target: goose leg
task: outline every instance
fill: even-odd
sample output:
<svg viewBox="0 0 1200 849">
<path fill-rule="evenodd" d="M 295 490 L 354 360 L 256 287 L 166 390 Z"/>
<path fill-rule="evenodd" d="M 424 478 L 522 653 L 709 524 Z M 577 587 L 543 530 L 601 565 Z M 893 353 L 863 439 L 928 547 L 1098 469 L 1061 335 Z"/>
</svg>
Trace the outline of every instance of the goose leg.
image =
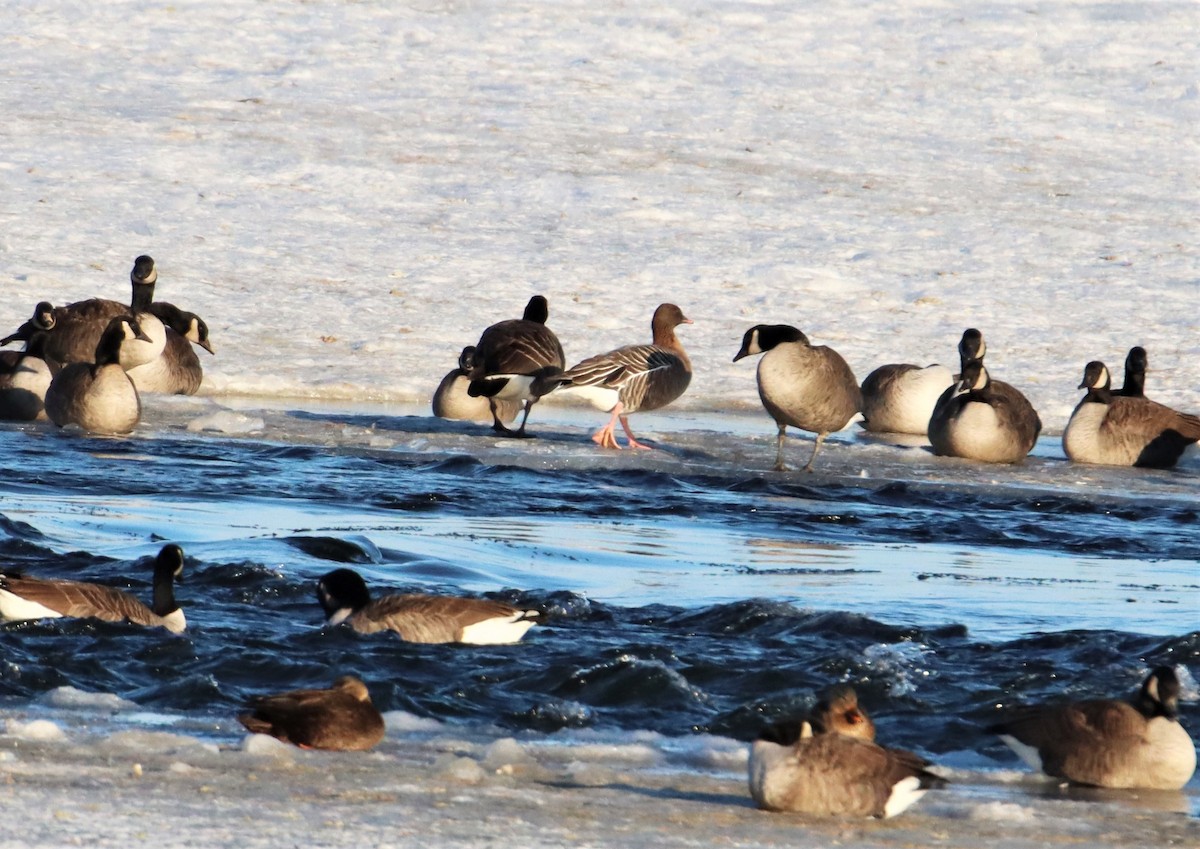
<svg viewBox="0 0 1200 849">
<path fill-rule="evenodd" d="M 636 449 L 651 450 L 652 446 L 641 443 L 635 437 L 629 425 L 627 416 L 620 414 L 619 420 L 627 436 L 628 444 L 630 448 Z"/>
<path fill-rule="evenodd" d="M 619 401 L 614 408 L 610 420 L 592 436 L 592 440 L 597 443 L 600 447 L 620 450 L 620 447 L 615 438 L 614 429 L 623 407 Z"/>
<path fill-rule="evenodd" d="M 526 433 L 525 428 L 526 422 L 533 402 L 526 402 L 524 406 L 524 412 L 520 427 L 516 430 L 512 430 L 502 423 L 496 411 L 496 403 L 494 399 L 489 398 L 489 404 L 494 420 L 492 429 L 501 435 L 516 438 L 532 438 L 532 435 Z"/>
<path fill-rule="evenodd" d="M 817 436 L 815 442 L 813 452 L 803 471 L 809 472 L 813 472 L 813 464 L 823 441 L 827 434 L 822 433 Z"/>
<path fill-rule="evenodd" d="M 786 433 L 786 424 L 779 422 L 778 424 L 777 449 L 777 455 L 774 470 L 780 472 L 787 471 L 787 467 L 784 461 L 784 445 Z"/>
</svg>

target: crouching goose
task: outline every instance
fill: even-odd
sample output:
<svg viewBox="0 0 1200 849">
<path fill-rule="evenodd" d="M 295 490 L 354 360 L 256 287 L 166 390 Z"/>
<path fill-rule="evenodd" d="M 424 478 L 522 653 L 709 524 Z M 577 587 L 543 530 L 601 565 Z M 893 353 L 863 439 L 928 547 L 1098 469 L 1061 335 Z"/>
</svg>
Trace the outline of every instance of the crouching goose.
<svg viewBox="0 0 1200 849">
<path fill-rule="evenodd" d="M 863 422 L 859 424 L 864 430 L 875 432 L 926 435 L 930 418 L 939 399 L 954 383 L 955 377 L 951 369 L 938 363 L 923 367 L 906 363 L 883 365 L 872 371 L 861 384 Z"/>
<path fill-rule="evenodd" d="M 526 437 L 525 427 L 531 408 L 540 398 L 560 385 L 565 358 L 561 344 L 555 335 L 546 325 L 548 318 L 548 305 L 545 297 L 536 294 L 530 300 L 521 319 L 507 320 L 491 325 L 484 331 L 476 345 L 465 348 L 460 357 L 460 365 L 469 378 L 468 395 L 488 398 L 493 417 L 493 430 L 505 436 Z M 498 405 L 505 401 L 514 401 L 524 406 L 524 416 L 516 432 L 504 425 L 498 412 Z"/>
<path fill-rule="evenodd" d="M 318 581 L 317 596 L 331 627 L 345 622 L 357 632 L 367 634 L 390 630 L 396 632 L 404 641 L 420 643 L 507 644 L 518 642 L 535 623 L 540 613 L 533 610 L 523 610 L 502 602 L 485 599 L 419 594 L 391 594 L 372 600 L 365 582 L 357 572 L 342 567 L 327 574 Z"/>
<path fill-rule="evenodd" d="M 141 403 L 137 390 L 120 362 L 121 351 L 134 340 L 147 338 L 136 321 L 127 316 L 113 318 L 101 337 L 94 354 L 94 363 L 76 362 L 66 366 L 54 377 L 46 391 L 44 407 L 50 420 L 60 427 L 74 423 L 89 432 L 105 434 L 122 434 L 131 432 L 140 421 Z"/>
<path fill-rule="evenodd" d="M 1145 397 L 1118 395 L 1110 390 L 1111 378 L 1107 368 L 1099 360 L 1087 363 L 1079 388 L 1088 390 L 1073 412 L 1062 437 L 1064 452 L 1071 461 L 1081 463 L 1158 468 L 1172 468 L 1186 448 L 1200 440 L 1200 418 L 1178 412 Z"/>
<path fill-rule="evenodd" d="M 363 751 L 371 749 L 383 739 L 385 732 L 383 717 L 373 704 L 365 684 L 354 676 L 346 675 L 336 679 L 329 689 L 304 689 L 251 698 L 247 704 L 248 711 L 238 715 L 237 719 L 250 733 L 265 734 L 306 749 Z"/>
<path fill-rule="evenodd" d="M 194 395 L 200 388 L 203 378 L 203 368 L 191 344 L 196 344 L 210 354 L 214 353 L 206 323 L 198 316 L 166 302 L 152 302 L 147 310 L 166 327 L 164 347 L 159 356 L 143 364 L 128 369 L 130 378 L 141 393 L 154 393 Z"/>
<path fill-rule="evenodd" d="M 58 364 L 45 358 L 47 335 L 54 327 L 54 313 L 50 304 L 43 302 L 39 305 L 32 320 L 25 324 L 32 327 L 27 337 L 24 351 L 0 351 L 0 419 L 19 421 L 45 420 L 44 397 L 54 376 L 59 370 Z"/>
<path fill-rule="evenodd" d="M 1184 787 L 1196 770 L 1196 751 L 1193 741 L 1178 720 L 1179 679 L 1172 667 L 1162 666 L 1152 670 L 1131 702 L 1104 699 L 1062 704 L 1037 705 L 1016 710 L 1008 719 L 989 727 L 1033 769 L 1077 784 L 1111 788 L 1131 788 L 1176 790 Z"/>
<path fill-rule="evenodd" d="M 964 366 L 959 383 L 940 400 L 930 421 L 928 436 L 935 454 L 993 463 L 1020 463 L 1032 449 L 1041 427 L 1040 420 L 1024 396 L 1011 387 L 1007 388 L 992 380 L 981 359 L 974 359 Z"/>
<path fill-rule="evenodd" d="M 676 326 L 693 323 L 676 304 L 664 303 L 657 307 L 652 317 L 652 343 L 629 345 L 585 359 L 567 370 L 562 376 L 565 382 L 560 391 L 577 394 L 588 399 L 596 408 L 611 413 L 610 420 L 593 435 L 592 440 L 604 448 L 620 449 L 614 431 L 618 420 L 625 432 L 629 447 L 637 449 L 651 448 L 636 439 L 629 425 L 628 416 L 638 411 L 659 409 L 677 399 L 688 387 L 692 374 L 691 363 L 675 333 Z"/>
<path fill-rule="evenodd" d="M 470 380 L 467 371 L 461 367 L 456 367 L 447 373 L 437 387 L 432 398 L 432 411 L 435 416 L 446 419 L 467 421 L 486 422 L 498 419 L 505 424 L 512 423 L 522 408 L 522 403 L 516 400 L 510 400 L 481 397 L 472 397 L 469 393 Z"/>
<path fill-rule="evenodd" d="M 757 381 L 759 396 L 765 409 L 778 424 L 776 471 L 786 471 L 783 454 L 786 429 L 788 425 L 817 434 L 813 451 L 803 471 L 810 471 L 823 441 L 829 433 L 842 430 L 861 409 L 862 400 L 858 382 L 846 361 L 834 350 L 826 346 L 813 346 L 800 330 L 786 325 L 757 325 L 746 332 L 734 362 L 751 355 L 763 353 L 757 368 Z"/>
<path fill-rule="evenodd" d="M 41 579 L 12 574 L 0 574 L 0 618 L 9 621 L 64 617 L 77 618 L 93 618 L 111 622 L 125 622 L 152 627 L 161 626 L 174 633 L 182 633 L 186 627 L 185 615 L 175 600 L 173 585 L 183 572 L 184 558 L 181 546 L 169 544 L 161 549 L 155 560 L 153 578 L 153 602 L 149 607 L 126 592 L 99 584 L 53 579 Z"/>
</svg>

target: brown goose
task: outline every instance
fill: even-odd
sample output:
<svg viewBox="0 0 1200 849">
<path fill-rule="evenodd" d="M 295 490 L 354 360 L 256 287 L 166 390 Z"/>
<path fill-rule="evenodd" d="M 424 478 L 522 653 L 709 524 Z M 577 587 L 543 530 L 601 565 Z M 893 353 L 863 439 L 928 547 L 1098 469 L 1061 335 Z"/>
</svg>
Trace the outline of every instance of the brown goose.
<svg viewBox="0 0 1200 849">
<path fill-rule="evenodd" d="M 440 418 L 455 420 L 483 422 L 493 421 L 493 415 L 505 424 L 512 423 L 522 408 L 522 404 L 517 400 L 492 399 L 481 397 L 471 397 L 468 392 L 470 381 L 465 370 L 459 366 L 447 373 L 436 389 L 432 399 L 432 410 L 434 415 Z"/>
<path fill-rule="evenodd" d="M 961 457 L 989 463 L 1020 463 L 1036 443 L 1041 424 L 1034 410 L 1016 390 L 1006 391 L 996 382 L 992 381 L 980 358 L 965 364 L 959 383 L 940 401 L 931 419 L 928 436 L 934 453 L 942 456 Z"/>
<path fill-rule="evenodd" d="M 44 405 L 45 395 L 54 376 L 60 369 L 57 363 L 45 360 L 45 350 L 48 333 L 53 329 L 53 310 L 48 303 L 42 303 L 31 322 L 45 322 L 36 326 L 26 342 L 24 351 L 0 351 L 0 419 L 16 421 L 47 420 Z"/>
<path fill-rule="evenodd" d="M 630 448 L 649 449 L 648 445 L 638 442 L 631 431 L 627 417 L 637 411 L 660 409 L 676 399 L 688 388 L 692 374 L 690 360 L 675 334 L 675 328 L 681 324 L 692 324 L 677 305 L 665 303 L 657 307 L 652 318 L 652 343 L 629 345 L 584 360 L 567 370 L 562 377 L 567 381 L 561 391 L 579 394 L 589 399 L 596 408 L 612 413 L 609 422 L 591 437 L 601 447 L 619 449 L 614 432 L 618 420 L 625 431 Z"/>
<path fill-rule="evenodd" d="M 858 382 L 846 361 L 834 350 L 826 346 L 813 346 L 800 330 L 786 325 L 757 325 L 746 332 L 734 362 L 752 354 L 764 354 L 757 367 L 757 380 L 759 395 L 764 407 L 777 423 L 778 431 L 775 471 L 786 471 L 783 454 L 787 425 L 817 434 L 814 449 L 803 471 L 811 471 L 821 444 L 829 433 L 843 429 L 861 409 L 862 401 Z"/>
<path fill-rule="evenodd" d="M 193 343 L 214 354 L 206 323 L 198 316 L 166 302 L 152 302 L 147 310 L 161 321 L 166 329 L 164 349 L 157 358 L 128 370 L 131 379 L 141 393 L 153 393 L 193 395 L 199 390 L 203 377 L 203 370 L 199 359 L 192 348 Z"/>
<path fill-rule="evenodd" d="M 132 314 L 142 328 L 146 340 L 131 344 L 122 351 L 121 364 L 127 369 L 150 362 L 161 354 L 166 343 L 166 330 L 159 319 L 147 310 L 153 299 L 157 273 L 154 261 L 151 257 L 145 255 L 137 257 L 130 275 L 132 290 L 131 303 L 125 304 L 110 300 L 95 298 L 55 308 L 56 326 L 47 343 L 46 356 L 63 364 L 92 362 L 100 338 L 113 318 Z"/>
<path fill-rule="evenodd" d="M 530 300 L 521 319 L 503 321 L 486 328 L 476 345 L 464 349 L 460 358 L 460 365 L 469 377 L 468 395 L 488 398 L 493 415 L 493 430 L 505 436 L 526 437 L 525 427 L 531 407 L 541 397 L 560 385 L 565 358 L 561 344 L 553 332 L 547 327 L 548 305 L 545 297 L 536 294 Z M 496 406 L 503 401 L 514 401 L 524 406 L 524 415 L 520 426 L 515 432 L 503 424 Z"/>
<path fill-rule="evenodd" d="M 749 790 L 756 804 L 764 810 L 796 812 L 821 816 L 859 816 L 890 817 L 902 812 L 921 798 L 927 790 L 945 782 L 908 759 L 866 740 L 831 732 L 815 734 L 811 722 L 801 722 L 794 742 L 782 744 L 760 737 L 752 746 L 748 768 Z"/>
<path fill-rule="evenodd" d="M 1160 666 L 1150 673 L 1131 702 L 1100 700 L 1033 706 L 1015 711 L 1008 719 L 987 729 L 998 734 L 1032 769 L 1078 784 L 1110 788 L 1181 789 L 1196 771 L 1196 746 L 1178 720 L 1179 681 L 1172 667 Z"/>
<path fill-rule="evenodd" d="M 268 735 L 306 749 L 365 751 L 371 749 L 383 739 L 385 732 L 383 717 L 373 704 L 365 684 L 356 677 L 347 675 L 337 678 L 330 689 L 303 689 L 252 698 L 246 706 L 250 711 L 238 715 L 238 720 L 249 732 Z"/>
<path fill-rule="evenodd" d="M 74 423 L 89 432 L 105 434 L 122 434 L 131 432 L 140 421 L 141 403 L 137 390 L 120 362 L 121 351 L 134 340 L 147 338 L 133 318 L 126 316 L 113 318 L 98 343 L 92 363 L 76 362 L 63 367 L 54 377 L 46 391 L 45 410 L 50 420 L 60 427 Z"/>
<path fill-rule="evenodd" d="M 318 599 L 326 615 L 328 626 L 346 623 L 359 633 L 367 634 L 390 630 L 396 632 L 404 641 L 422 643 L 507 644 L 518 642 L 535 623 L 540 613 L 533 610 L 524 610 L 494 600 L 420 594 L 394 594 L 372 600 L 365 582 L 357 572 L 343 568 L 328 573 L 319 580 L 317 587 Z"/>
<path fill-rule="evenodd" d="M 1087 393 L 1074 410 L 1062 437 L 1064 452 L 1071 461 L 1081 463 L 1158 468 L 1172 468 L 1186 448 L 1200 439 L 1200 418 L 1178 412 L 1144 397 L 1117 395 L 1110 390 L 1111 378 L 1107 368 L 1100 361 L 1091 361 L 1085 368 L 1080 388 L 1087 388 Z"/>
<path fill-rule="evenodd" d="M 872 371 L 861 384 L 863 422 L 859 424 L 865 431 L 922 435 L 927 433 L 930 418 L 939 398 L 954 382 L 954 373 L 945 366 L 936 363 L 925 367 L 905 363 L 883 365 Z"/>
<path fill-rule="evenodd" d="M 111 622 L 125 622 L 152 627 L 161 626 L 174 633 L 182 633 L 186 627 L 186 620 L 174 597 L 173 584 L 182 573 L 184 563 L 182 547 L 169 543 L 161 549 L 155 560 L 153 584 L 153 602 L 150 608 L 126 592 L 102 585 L 64 580 L 40 579 L 11 574 L 0 574 L 0 618 L 10 621 L 62 617 L 98 619 Z"/>
</svg>

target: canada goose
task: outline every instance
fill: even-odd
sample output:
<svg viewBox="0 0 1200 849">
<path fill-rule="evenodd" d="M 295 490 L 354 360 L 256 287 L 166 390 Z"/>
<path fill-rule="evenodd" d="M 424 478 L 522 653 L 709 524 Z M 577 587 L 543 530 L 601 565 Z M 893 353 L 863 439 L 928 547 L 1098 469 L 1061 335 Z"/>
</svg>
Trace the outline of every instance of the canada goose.
<svg viewBox="0 0 1200 849">
<path fill-rule="evenodd" d="M 516 400 L 496 399 L 470 396 L 468 392 L 470 381 L 465 370 L 458 366 L 446 374 L 436 389 L 432 399 L 432 410 L 434 415 L 440 418 L 465 421 L 488 422 L 493 420 L 493 415 L 505 424 L 513 421 L 522 408 L 522 403 Z"/>
<path fill-rule="evenodd" d="M 1144 397 L 1145 376 L 1148 369 L 1148 356 L 1144 348 L 1140 346 L 1134 346 L 1129 351 L 1125 361 L 1123 386 L 1112 394 L 1125 397 Z"/>
<path fill-rule="evenodd" d="M 136 320 L 144 335 L 140 340 L 123 347 L 120 362 L 126 370 L 148 363 L 160 356 L 166 344 L 166 330 L 161 321 L 147 310 L 153 299 L 157 271 L 153 258 L 143 255 L 136 259 L 130 275 L 132 294 L 130 304 L 123 304 L 111 300 L 95 298 L 55 308 L 56 325 L 48 340 L 46 351 L 47 357 L 63 364 L 92 362 L 100 338 L 113 318 L 130 315 Z"/>
<path fill-rule="evenodd" d="M 35 330 L 22 352 L 8 351 L 0 352 L 0 419 L 15 421 L 30 421 L 47 419 L 44 407 L 45 394 L 59 368 L 57 363 L 48 362 L 44 357 L 47 331 Z"/>
<path fill-rule="evenodd" d="M 1072 783 L 1110 788 L 1180 789 L 1189 781 L 1196 768 L 1196 750 L 1193 742 L 1178 720 L 1179 679 L 1172 667 L 1160 666 L 1152 670 L 1131 702 L 1105 699 L 1062 704 L 1037 705 L 1016 710 L 1008 719 L 989 727 L 1032 768 Z"/>
<path fill-rule="evenodd" d="M 252 698 L 245 704 L 249 711 L 238 715 L 238 720 L 249 732 L 268 735 L 306 749 L 366 751 L 378 744 L 384 738 L 385 728 L 383 717 L 373 704 L 365 684 L 354 676 L 346 675 L 336 679 L 329 689 L 303 689 Z"/>
<path fill-rule="evenodd" d="M 734 362 L 750 355 L 764 353 L 757 367 L 757 385 L 762 404 L 778 425 L 777 454 L 774 471 L 784 471 L 783 449 L 787 425 L 817 434 L 813 452 L 803 470 L 810 472 L 822 442 L 828 434 L 845 427 L 863 405 L 857 380 L 846 361 L 834 350 L 826 346 L 812 346 L 806 336 L 796 328 L 785 325 L 757 325 L 746 332 Z"/>
<path fill-rule="evenodd" d="M 485 397 L 490 400 L 493 413 L 493 430 L 505 436 L 526 437 L 525 427 L 532 404 L 560 384 L 565 358 L 561 344 L 553 332 L 547 327 L 548 305 L 544 296 L 536 295 L 529 300 L 522 319 L 501 321 L 486 328 L 477 344 L 464 349 L 459 365 L 469 373 L 468 394 L 472 397 Z M 524 415 L 520 426 L 515 432 L 504 425 L 496 411 L 496 403 L 511 399 L 524 405 Z"/>
<path fill-rule="evenodd" d="M 931 419 L 928 435 L 935 455 L 960 457 L 992 463 L 1019 463 L 1035 445 L 1041 422 L 1028 403 L 1001 389 L 992 381 L 980 358 L 965 364 L 959 382 L 948 397 L 941 399 Z"/>
<path fill-rule="evenodd" d="M 27 346 L 36 334 L 50 334 L 57 325 L 57 316 L 55 308 L 48 302 L 44 301 L 37 304 L 32 317 L 21 325 L 15 332 L 0 340 L 0 347 L 15 341 L 23 341 Z M 55 359 L 51 361 L 58 363 Z"/>
<path fill-rule="evenodd" d="M 823 816 L 859 816 L 888 817 L 898 814 L 919 800 L 929 788 L 943 785 L 943 780 L 903 757 L 866 740 L 833 732 L 815 734 L 811 722 L 805 721 L 799 725 L 795 741 L 784 745 L 760 737 L 752 746 L 748 767 L 749 790 L 756 804 L 764 810 L 795 812 Z"/>
<path fill-rule="evenodd" d="M 417 594 L 393 594 L 372 600 L 365 582 L 357 572 L 342 567 L 327 574 L 318 581 L 317 596 L 331 627 L 346 621 L 356 632 L 367 634 L 388 630 L 395 631 L 404 641 L 422 643 L 507 644 L 518 642 L 535 622 L 539 615 L 537 611 L 520 609 L 505 603 L 485 599 Z"/>
<path fill-rule="evenodd" d="M 939 399 L 954 382 L 955 376 L 948 367 L 938 364 L 922 367 L 911 364 L 889 364 L 878 367 L 868 375 L 861 385 L 863 419 L 859 424 L 866 431 L 926 435 L 930 418 Z"/>
<path fill-rule="evenodd" d="M 182 633 L 186 627 L 186 619 L 174 596 L 173 585 L 182 573 L 184 563 L 182 548 L 176 544 L 168 544 L 161 549 L 155 559 L 153 583 L 153 604 L 149 607 L 125 591 L 98 584 L 54 579 L 40 579 L 13 574 L 0 574 L 0 618 L 10 621 L 63 617 L 99 619 L 110 622 L 125 622 L 152 627 L 161 626 L 174 633 Z"/>
<path fill-rule="evenodd" d="M 638 411 L 659 409 L 674 401 L 688 388 L 692 375 L 691 362 L 674 332 L 679 324 L 693 324 L 675 304 L 665 303 L 657 307 L 652 317 L 652 343 L 629 345 L 585 359 L 567 370 L 562 376 L 565 382 L 559 391 L 578 394 L 588 399 L 597 408 L 612 414 L 610 420 L 593 435 L 592 440 L 604 448 L 620 449 L 613 430 L 619 420 L 626 434 L 629 447 L 647 449 L 651 446 L 636 441 L 626 417 Z"/>
<path fill-rule="evenodd" d="M 149 362 L 128 369 L 129 376 L 141 393 L 155 393 L 193 395 L 199 390 L 203 377 L 202 366 L 190 343 L 195 343 L 211 354 L 213 350 L 205 322 L 196 314 L 182 310 L 170 303 L 154 301 L 147 310 L 160 320 L 166 328 L 165 343 L 160 355 Z"/>
<path fill-rule="evenodd" d="M 1064 452 L 1071 461 L 1081 463 L 1158 468 L 1173 467 L 1185 449 L 1200 439 L 1200 418 L 1180 413 L 1144 397 L 1116 395 L 1110 391 L 1111 377 L 1103 362 L 1093 361 L 1087 364 L 1079 388 L 1088 390 L 1073 412 L 1062 437 Z"/>
<path fill-rule="evenodd" d="M 66 366 L 53 378 L 45 394 L 45 409 L 50 420 L 60 427 L 73 423 L 90 432 L 110 434 L 130 433 L 140 420 L 141 404 L 137 390 L 120 363 L 120 352 L 129 340 L 146 338 L 138 323 L 127 316 L 113 318 L 98 343 L 93 363 L 76 362 Z"/>
</svg>

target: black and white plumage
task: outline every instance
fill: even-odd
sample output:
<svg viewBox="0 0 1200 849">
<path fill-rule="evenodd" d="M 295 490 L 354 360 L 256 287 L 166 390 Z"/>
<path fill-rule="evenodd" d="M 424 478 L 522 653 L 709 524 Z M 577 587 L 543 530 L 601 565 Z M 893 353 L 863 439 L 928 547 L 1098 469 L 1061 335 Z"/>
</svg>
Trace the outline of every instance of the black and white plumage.
<svg viewBox="0 0 1200 849">
<path fill-rule="evenodd" d="M 763 354 L 757 368 L 757 386 L 763 406 L 776 422 L 778 426 L 776 471 L 786 470 L 782 452 L 788 425 L 816 434 L 814 450 L 803 470 L 810 471 L 822 443 L 828 434 L 843 429 L 861 409 L 862 401 L 858 383 L 850 367 L 838 352 L 826 346 L 813 346 L 801 331 L 789 325 L 757 325 L 746 332 L 734 361 L 756 354 Z"/>
<path fill-rule="evenodd" d="M 318 581 L 317 596 L 330 626 L 346 623 L 359 633 L 367 634 L 394 630 L 404 641 L 420 643 L 506 644 L 518 642 L 535 623 L 540 614 L 534 610 L 523 610 L 502 602 L 487 599 L 419 594 L 394 594 L 372 599 L 365 582 L 357 572 L 343 567 L 326 574 Z"/>
<path fill-rule="evenodd" d="M 153 583 L 153 601 L 150 607 L 124 591 L 98 584 L 56 579 L 41 579 L 12 574 L 0 574 L 0 618 L 9 621 L 65 617 L 76 618 L 93 618 L 111 622 L 124 622 L 152 627 L 163 627 L 174 633 L 182 633 L 186 627 L 186 619 L 175 599 L 173 585 L 182 573 L 184 560 L 182 548 L 175 544 L 167 544 L 160 550 L 155 560 Z"/>
<path fill-rule="evenodd" d="M 166 329 L 164 348 L 159 356 L 148 362 L 129 369 L 130 377 L 141 393 L 153 393 L 194 395 L 199 389 L 203 379 L 203 368 L 191 344 L 196 344 L 210 353 L 214 353 L 206 323 L 194 313 L 182 310 L 171 303 L 155 301 L 149 305 L 148 311 L 162 322 Z"/>
<path fill-rule="evenodd" d="M 921 798 L 929 788 L 943 785 L 944 781 L 901 753 L 893 752 L 867 740 L 830 731 L 815 733 L 811 722 L 805 721 L 798 724 L 794 741 L 781 743 L 763 736 L 753 743 L 748 764 L 749 791 L 757 806 L 765 810 L 793 812 L 819 816 L 890 817 L 902 812 Z"/>
<path fill-rule="evenodd" d="M 53 329 L 55 320 L 52 306 L 47 301 L 38 305 L 33 318 L 22 327 L 22 331 L 28 330 L 24 351 L 0 351 L 0 420 L 31 421 L 48 419 L 44 407 L 45 395 L 54 376 L 60 370 L 59 363 L 45 359 L 45 351 L 48 335 Z"/>
<path fill-rule="evenodd" d="M 527 437 L 525 427 L 531 408 L 540 398 L 560 385 L 566 357 L 556 335 L 545 325 L 548 318 L 548 304 L 544 296 L 535 295 L 530 300 L 521 319 L 506 320 L 489 326 L 475 345 L 464 349 L 459 362 L 469 378 L 468 395 L 489 398 L 493 412 L 493 430 L 505 436 Z M 514 401 L 524 406 L 524 414 L 519 428 L 515 432 L 507 427 L 496 413 L 496 404 L 502 401 Z"/>
<path fill-rule="evenodd" d="M 1034 447 L 1041 425 L 1040 420 L 1026 400 L 1010 387 L 1008 392 L 991 379 L 980 358 L 965 364 L 958 384 L 940 401 L 930 422 L 929 439 L 935 454 L 993 463 L 1020 463 Z"/>
<path fill-rule="evenodd" d="M 1070 461 L 1079 463 L 1156 468 L 1172 468 L 1186 449 L 1200 439 L 1200 418 L 1179 412 L 1142 396 L 1117 395 L 1110 390 L 1111 378 L 1107 368 L 1099 360 L 1087 363 L 1079 388 L 1088 390 L 1073 412 L 1062 437 L 1063 449 Z"/>
<path fill-rule="evenodd" d="M 863 419 L 859 425 L 869 432 L 926 435 L 930 419 L 938 401 L 955 380 L 955 374 L 947 367 L 936 363 L 925 367 L 905 363 L 884 365 L 875 369 L 863 380 L 861 387 Z"/>
<path fill-rule="evenodd" d="M 1112 788 L 1130 788 L 1175 790 L 1184 787 L 1196 770 L 1195 744 L 1178 720 L 1179 679 L 1172 667 L 1160 666 L 1151 671 L 1131 701 L 1101 699 L 1070 703 L 1038 705 L 1015 709 L 1005 720 L 987 729 L 997 734 L 1033 769 L 1076 784 Z"/>
<path fill-rule="evenodd" d="M 611 413 L 611 419 L 591 437 L 601 447 L 619 449 L 614 430 L 618 421 L 623 426 L 630 448 L 650 448 L 635 438 L 628 423 L 628 416 L 639 411 L 659 409 L 674 401 L 686 391 L 692 376 L 691 362 L 675 333 L 676 326 L 693 323 L 676 304 L 664 303 L 657 307 L 652 317 L 652 343 L 625 346 L 587 358 L 567 370 L 563 375 L 564 383 L 560 391 L 584 396 L 597 408 Z"/>
<path fill-rule="evenodd" d="M 480 396 L 472 397 L 469 393 L 470 380 L 467 371 L 461 367 L 456 367 L 447 373 L 437 387 L 432 398 L 432 412 L 436 417 L 453 420 L 484 422 L 490 422 L 497 418 L 504 424 L 511 423 L 522 410 L 523 404 L 517 400 L 501 399 L 491 399 Z"/>
<path fill-rule="evenodd" d="M 112 318 L 93 355 L 94 363 L 76 362 L 63 367 L 52 379 L 45 396 L 46 415 L 59 427 L 75 424 L 90 432 L 105 434 L 122 434 L 131 432 L 140 421 L 141 403 L 137 390 L 119 361 L 122 350 L 133 341 L 146 338 L 138 323 L 128 316 Z"/>
<path fill-rule="evenodd" d="M 238 715 L 238 720 L 249 732 L 268 735 L 306 749 L 349 751 L 366 751 L 378 744 L 385 736 L 385 724 L 382 716 L 371 700 L 368 689 L 360 679 L 347 675 L 336 679 L 329 689 L 303 689 L 256 697 L 249 699 L 246 712 Z"/>
</svg>

